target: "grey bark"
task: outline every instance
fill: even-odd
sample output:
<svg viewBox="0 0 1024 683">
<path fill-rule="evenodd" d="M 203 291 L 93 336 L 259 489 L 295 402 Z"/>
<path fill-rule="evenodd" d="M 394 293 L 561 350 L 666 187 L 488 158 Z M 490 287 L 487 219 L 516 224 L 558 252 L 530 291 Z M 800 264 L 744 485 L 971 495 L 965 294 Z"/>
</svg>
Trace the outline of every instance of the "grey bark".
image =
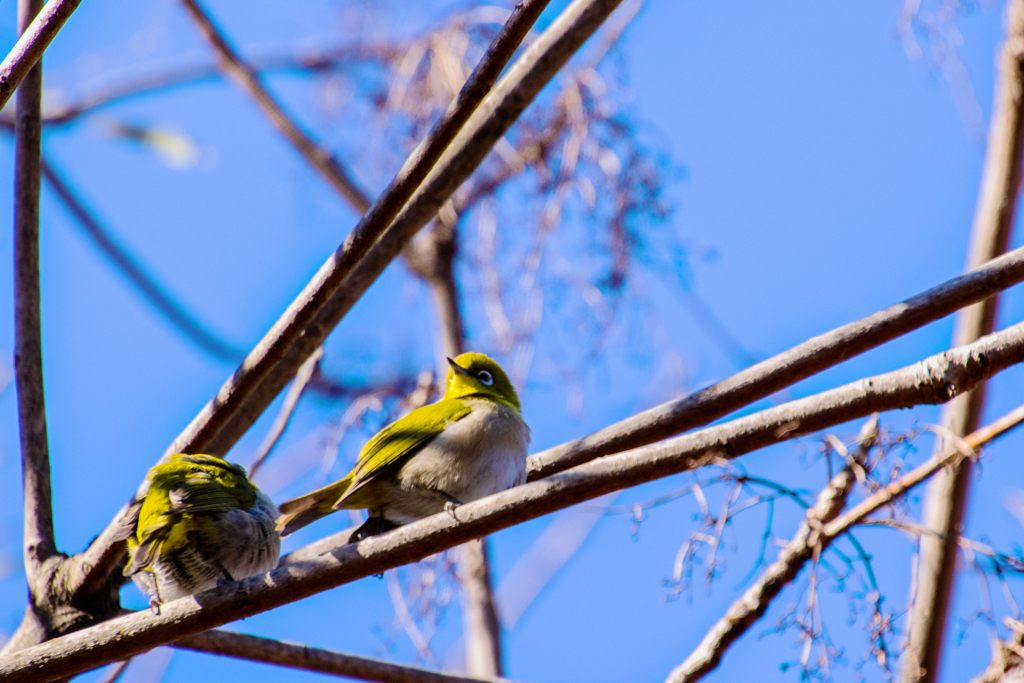
<svg viewBox="0 0 1024 683">
<path fill-rule="evenodd" d="M 13 654 L 0 661 L 0 677 L 7 683 L 44 683 L 108 663 L 174 640 L 240 619 L 459 545 L 467 541 L 604 494 L 696 468 L 724 458 L 730 459 L 763 447 L 881 411 L 948 401 L 1002 370 L 1024 360 L 1024 322 L 967 346 L 946 351 L 894 372 L 868 378 L 829 391 L 656 444 L 601 458 L 552 476 L 458 507 L 456 518 L 444 512 L 355 544 L 341 543 L 319 555 L 290 554 L 291 563 L 265 574 L 163 605 L 159 614 L 147 612 L 122 617 Z"/>
<path fill-rule="evenodd" d="M 51 504 L 50 469 L 44 394 L 39 257 L 39 214 L 41 133 L 40 110 L 42 87 L 42 65 L 40 61 L 29 72 L 21 84 L 16 101 L 14 243 L 15 375 L 22 461 L 24 504 L 24 562 L 31 589 L 43 562 L 56 553 Z M 42 0 L 18 0 L 18 30 L 23 34 L 42 6 Z"/>
<path fill-rule="evenodd" d="M 20 26 L 22 35 L 0 65 L 0 110 L 5 106 L 22 81 L 41 58 L 43 53 L 82 0 L 52 0 L 35 15 L 34 19 L 28 26 Z"/>
<path fill-rule="evenodd" d="M 28 644 L 54 627 L 54 620 L 45 608 L 48 581 L 61 559 L 57 552 L 54 536 L 50 468 L 44 393 L 41 317 L 41 296 L 39 262 L 39 200 L 40 190 L 42 65 L 40 60 L 25 76 L 17 93 L 15 120 L 14 257 L 15 373 L 23 480 L 23 556 L 29 595 L 29 604 L 24 615 L 20 638 L 12 638 L 5 648 Z M 23 35 L 42 6 L 41 0 L 18 0 L 18 28 Z"/>
<path fill-rule="evenodd" d="M 971 269 L 1005 252 L 1014 220 L 1021 179 L 1021 165 L 1024 152 L 1024 117 L 1021 110 L 1024 82 L 1024 1 L 1014 0 L 1006 8 L 1006 37 L 999 59 L 994 106 L 981 185 L 971 235 L 966 269 Z M 911 610 L 907 648 L 902 671 L 904 681 L 930 683 L 937 681 L 956 569 L 957 548 L 955 540 L 962 527 L 973 463 L 965 459 L 956 466 L 938 474 L 928 488 L 923 524 L 935 533 L 922 536 L 916 581 L 917 589 Z M 998 298 L 994 296 L 962 310 L 957 316 L 952 343 L 953 347 L 967 344 L 991 332 L 994 327 Z M 941 422 L 949 432 L 960 437 L 977 430 L 985 397 L 985 386 L 981 385 L 968 394 L 959 397 L 944 408 Z M 946 447 L 940 441 L 936 446 L 937 452 Z"/>
<path fill-rule="evenodd" d="M 475 109 L 476 90 L 492 76 L 489 70 L 467 84 L 454 106 L 460 113 L 447 114 L 437 126 L 444 124 L 454 141 L 438 134 L 420 147 L 382 196 L 377 201 L 236 372 L 168 448 L 164 456 L 179 452 L 225 453 L 255 421 L 353 305 L 420 228 L 430 220 L 463 180 L 473 171 L 517 117 L 621 0 L 575 0 L 528 49 Z M 81 583 L 94 587 L 103 583 L 114 565 L 124 556 L 121 522 L 127 504 L 80 558 Z M 461 129 L 457 123 L 465 113 L 471 112 Z M 500 69 L 500 61 L 492 61 L 488 69 Z M 399 200 L 404 196 L 412 196 L 406 205 Z M 415 182 L 416 177 L 426 177 L 422 184 Z"/>
<path fill-rule="evenodd" d="M 748 368 L 714 385 L 642 412 L 586 436 L 535 454 L 529 461 L 529 479 L 534 480 L 605 455 L 648 444 L 706 424 L 826 369 L 952 313 L 967 305 L 984 299 L 1024 279 L 1024 251 L 1022 247 L 947 282 L 862 319 L 822 334 Z"/>
</svg>

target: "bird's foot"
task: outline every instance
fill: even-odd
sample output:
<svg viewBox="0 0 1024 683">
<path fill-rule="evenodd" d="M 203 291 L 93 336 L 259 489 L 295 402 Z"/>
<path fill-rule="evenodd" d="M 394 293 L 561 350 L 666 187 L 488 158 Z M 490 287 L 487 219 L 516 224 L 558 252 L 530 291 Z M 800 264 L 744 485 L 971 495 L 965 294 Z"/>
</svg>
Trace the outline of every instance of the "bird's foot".
<svg viewBox="0 0 1024 683">
<path fill-rule="evenodd" d="M 160 616 L 160 610 L 162 603 L 158 597 L 155 596 L 150 598 L 149 605 L 150 609 L 154 615 Z"/>
<path fill-rule="evenodd" d="M 385 533 L 396 528 L 401 525 L 387 520 L 382 516 L 371 516 L 361 525 L 352 532 L 347 543 L 357 543 L 367 538 Z"/>
<path fill-rule="evenodd" d="M 453 501 L 447 501 L 444 506 L 444 511 L 449 513 L 456 522 L 460 521 L 457 516 L 456 511 L 461 504 Z"/>
</svg>

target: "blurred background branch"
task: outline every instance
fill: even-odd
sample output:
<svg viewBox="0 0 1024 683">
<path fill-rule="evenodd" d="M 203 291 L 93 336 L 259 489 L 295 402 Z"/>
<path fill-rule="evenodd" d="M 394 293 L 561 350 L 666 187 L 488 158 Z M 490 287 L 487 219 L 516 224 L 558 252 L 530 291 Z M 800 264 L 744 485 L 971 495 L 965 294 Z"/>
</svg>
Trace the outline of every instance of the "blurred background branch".
<svg viewBox="0 0 1024 683">
<path fill-rule="evenodd" d="M 1024 154 L 1024 113 L 1021 109 L 1024 96 L 1024 2 L 1012 0 L 1005 7 L 1006 37 L 999 57 L 992 118 L 986 150 L 986 157 L 971 234 L 966 269 L 971 269 L 1004 253 L 1008 247 L 1020 190 L 1022 158 Z M 971 478 L 972 461 L 963 460 L 940 474 L 930 486 L 925 505 L 924 522 L 936 535 L 924 535 L 920 541 L 920 557 L 915 584 L 917 588 L 909 623 L 907 651 L 902 674 L 906 682 L 932 683 L 938 680 L 941 658 L 956 570 L 957 547 L 953 540 L 961 531 Z M 984 383 L 968 394 L 959 397 L 944 408 L 941 422 L 952 436 L 962 437 L 976 430 L 981 420 L 986 391 Z M 958 312 L 951 346 L 967 344 L 992 332 L 995 324 L 998 296 L 993 296 Z M 944 439 L 936 443 L 936 453 L 949 448 Z"/>
</svg>

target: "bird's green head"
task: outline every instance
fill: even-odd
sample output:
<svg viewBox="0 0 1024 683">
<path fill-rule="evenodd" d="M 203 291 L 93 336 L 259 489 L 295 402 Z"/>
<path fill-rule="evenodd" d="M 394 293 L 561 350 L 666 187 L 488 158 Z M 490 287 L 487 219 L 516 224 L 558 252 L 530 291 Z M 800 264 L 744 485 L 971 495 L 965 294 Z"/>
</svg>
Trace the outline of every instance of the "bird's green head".
<svg viewBox="0 0 1024 683">
<path fill-rule="evenodd" d="M 454 359 L 448 358 L 449 366 L 444 399 L 477 397 L 497 401 L 517 410 L 521 410 L 517 393 L 508 377 L 496 361 L 483 354 L 470 352 L 461 354 Z"/>
</svg>

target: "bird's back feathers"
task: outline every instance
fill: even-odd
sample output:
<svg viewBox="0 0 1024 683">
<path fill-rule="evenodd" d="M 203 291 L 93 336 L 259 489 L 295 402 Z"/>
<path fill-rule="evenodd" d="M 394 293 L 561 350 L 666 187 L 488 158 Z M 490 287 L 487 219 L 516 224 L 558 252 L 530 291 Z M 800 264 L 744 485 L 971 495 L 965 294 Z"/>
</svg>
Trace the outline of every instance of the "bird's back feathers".
<svg viewBox="0 0 1024 683">
<path fill-rule="evenodd" d="M 273 527 L 274 507 L 271 501 L 248 480 L 244 468 L 215 456 L 178 454 L 165 463 L 156 466 L 146 475 L 151 484 L 147 495 L 137 506 L 137 519 L 133 532 L 127 539 L 132 559 L 123 572 L 127 576 L 149 574 L 139 580 L 147 592 L 157 592 L 162 601 L 210 588 L 220 578 L 241 579 L 274 568 L 279 554 L 280 540 Z"/>
</svg>

